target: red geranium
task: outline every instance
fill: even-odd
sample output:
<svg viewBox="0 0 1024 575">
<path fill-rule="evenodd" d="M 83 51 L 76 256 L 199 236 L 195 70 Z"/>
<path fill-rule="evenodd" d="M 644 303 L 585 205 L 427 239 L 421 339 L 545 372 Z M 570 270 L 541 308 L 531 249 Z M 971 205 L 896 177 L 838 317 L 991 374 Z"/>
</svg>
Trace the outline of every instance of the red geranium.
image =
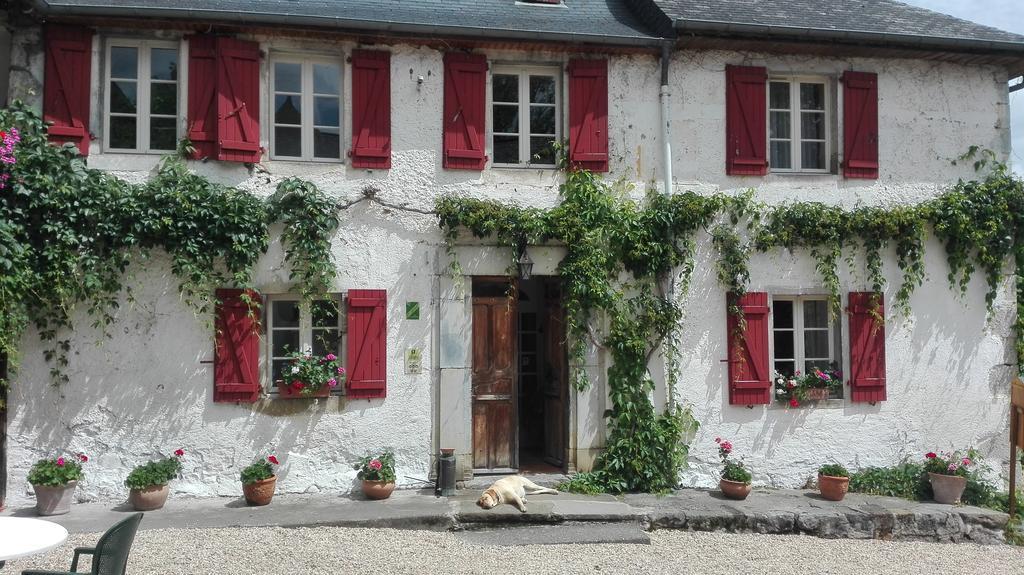
<svg viewBox="0 0 1024 575">
<path fill-rule="evenodd" d="M 76 456 L 78 457 L 80 461 L 84 463 L 88 461 L 89 458 L 83 453 L 81 453 Z"/>
<path fill-rule="evenodd" d="M 184 450 L 179 448 L 180 449 L 175 450 L 174 454 L 176 457 L 180 457 L 184 456 L 185 453 Z"/>
<path fill-rule="evenodd" d="M 937 454 L 933 452 L 929 452 L 924 456 L 928 459 L 933 459 L 937 457 Z"/>
<path fill-rule="evenodd" d="M 793 398 L 794 399 L 791 399 L 789 403 L 790 407 L 799 407 L 800 403 L 797 399 Z"/>
<path fill-rule="evenodd" d="M 271 455 L 267 458 L 270 463 L 271 463 L 275 465 L 279 465 L 279 461 L 276 457 L 275 455 Z"/>
</svg>

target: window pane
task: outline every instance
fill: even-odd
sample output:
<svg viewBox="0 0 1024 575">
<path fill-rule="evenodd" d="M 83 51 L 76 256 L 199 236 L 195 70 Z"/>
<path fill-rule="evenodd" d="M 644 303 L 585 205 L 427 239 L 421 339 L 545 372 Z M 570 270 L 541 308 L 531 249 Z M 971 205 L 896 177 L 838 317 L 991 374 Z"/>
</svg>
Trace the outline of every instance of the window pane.
<svg viewBox="0 0 1024 575">
<path fill-rule="evenodd" d="M 275 329 L 272 336 L 273 340 L 272 353 L 274 357 L 281 357 L 286 356 L 294 352 L 299 351 L 299 330 L 279 330 Z"/>
<path fill-rule="evenodd" d="M 297 301 L 274 301 L 272 304 L 273 324 L 274 328 L 287 327 L 299 327 L 299 306 Z"/>
<path fill-rule="evenodd" d="M 275 123 L 297 125 L 301 124 L 301 99 L 299 96 L 285 95 L 277 95 L 275 98 Z"/>
<path fill-rule="evenodd" d="M 537 338 L 536 334 L 524 334 L 526 333 L 520 335 L 520 343 L 519 352 L 532 353 L 537 351 Z"/>
<path fill-rule="evenodd" d="M 290 361 L 286 360 L 282 360 L 273 360 L 273 366 L 272 379 L 275 383 L 284 380 L 285 375 L 289 375 L 286 371 L 290 364 Z"/>
<path fill-rule="evenodd" d="M 805 368 L 806 372 L 812 372 L 816 368 L 823 371 L 827 370 L 831 368 L 829 360 L 817 360 L 815 361 L 809 360 L 805 362 Z M 841 390 L 840 393 L 839 397 L 841 397 Z"/>
<path fill-rule="evenodd" d="M 328 330 L 323 329 L 313 331 L 312 351 L 315 356 L 323 356 L 329 353 L 339 354 L 340 346 L 340 335 L 339 330 L 335 329 Z"/>
<path fill-rule="evenodd" d="M 338 327 L 338 305 L 336 301 L 330 300 L 317 300 L 312 303 L 311 307 L 312 327 Z"/>
<path fill-rule="evenodd" d="M 164 118 L 150 117 L 150 141 L 149 148 L 155 150 L 174 150 L 176 147 L 177 139 L 176 126 L 177 120 L 174 118 Z"/>
<path fill-rule="evenodd" d="M 792 377 L 795 373 L 795 362 L 791 360 L 789 361 L 776 361 L 774 365 L 774 369 L 780 373 L 788 377 Z"/>
<path fill-rule="evenodd" d="M 555 164 L 554 138 L 545 136 L 535 136 L 530 138 L 530 161 L 535 164 L 547 165 L 551 165 Z"/>
<path fill-rule="evenodd" d="M 340 158 L 340 140 L 338 128 L 314 128 L 314 157 L 328 159 L 336 159 Z"/>
<path fill-rule="evenodd" d="M 340 125 L 339 120 L 339 100 L 335 97 L 316 97 L 314 100 L 314 125 L 336 127 Z"/>
<path fill-rule="evenodd" d="M 825 140 L 825 114 L 816 112 L 803 112 L 801 115 L 801 136 L 803 139 L 818 140 Z"/>
<path fill-rule="evenodd" d="M 826 300 L 807 300 L 803 302 L 804 324 L 804 328 L 828 328 L 828 305 Z"/>
<path fill-rule="evenodd" d="M 804 332 L 804 354 L 806 358 L 829 358 L 829 346 L 828 348 L 829 332 L 826 330 L 811 330 Z"/>
<path fill-rule="evenodd" d="M 789 141 L 772 141 L 770 146 L 771 150 L 770 163 L 770 168 L 781 169 L 792 169 L 791 144 Z"/>
<path fill-rule="evenodd" d="M 178 53 L 176 49 L 155 49 L 151 49 L 151 79 L 158 80 L 177 80 L 178 68 Z"/>
<path fill-rule="evenodd" d="M 507 163 L 514 164 L 519 163 L 519 136 L 495 136 L 494 138 L 494 161 L 497 163 Z"/>
<path fill-rule="evenodd" d="M 275 127 L 274 155 L 281 156 L 297 157 L 301 156 L 301 129 L 297 127 L 296 128 L 284 127 Z"/>
<path fill-rule="evenodd" d="M 110 121 L 110 147 L 122 149 L 136 149 L 136 117 L 111 116 Z"/>
<path fill-rule="evenodd" d="M 555 108 L 548 106 L 531 106 L 530 111 L 530 132 L 534 134 L 555 134 Z"/>
<path fill-rule="evenodd" d="M 808 83 L 800 83 L 800 101 L 801 109 L 806 110 L 825 110 L 824 84 L 816 83 L 810 84 Z"/>
<path fill-rule="evenodd" d="M 493 130 L 497 133 L 519 133 L 519 122 L 518 118 L 519 110 L 519 106 L 498 105 L 493 106 Z"/>
<path fill-rule="evenodd" d="M 775 300 L 772 305 L 773 322 L 774 328 L 793 328 L 793 302 L 789 300 Z"/>
<path fill-rule="evenodd" d="M 770 127 L 769 138 L 788 139 L 791 137 L 791 121 L 789 112 L 770 112 Z"/>
<path fill-rule="evenodd" d="M 512 75 L 503 75 L 499 74 L 493 76 L 493 89 L 492 100 L 495 102 L 519 102 L 518 81 L 518 76 Z"/>
<path fill-rule="evenodd" d="M 822 142 L 803 142 L 801 154 L 802 168 L 807 169 L 825 169 L 826 165 L 825 160 L 825 144 Z"/>
<path fill-rule="evenodd" d="M 301 92 L 301 65 L 296 63 L 283 63 L 279 62 L 275 64 L 275 76 L 274 80 L 276 92 Z"/>
<path fill-rule="evenodd" d="M 781 82 L 772 82 L 770 85 L 770 102 L 769 107 L 775 109 L 790 109 L 790 87 L 789 83 Z"/>
<path fill-rule="evenodd" d="M 115 81 L 111 82 L 110 109 L 111 113 L 128 113 L 132 114 L 137 113 L 137 82 Z"/>
<path fill-rule="evenodd" d="M 544 103 L 555 104 L 555 81 L 554 77 L 548 76 L 530 76 L 530 103 Z"/>
<path fill-rule="evenodd" d="M 133 79 L 137 78 L 138 70 L 138 56 L 136 48 L 128 47 L 111 47 L 111 78 Z"/>
<path fill-rule="evenodd" d="M 177 84 L 161 83 L 153 83 L 150 87 L 150 111 L 152 114 L 173 115 L 177 115 Z"/>
<path fill-rule="evenodd" d="M 313 64 L 314 86 L 314 92 L 318 94 L 323 94 L 340 95 L 340 72 L 337 66 L 328 64 Z"/>
<path fill-rule="evenodd" d="M 784 359 L 790 359 L 795 357 L 794 352 L 795 348 L 794 343 L 793 331 L 775 331 L 773 336 L 774 338 L 774 357 Z"/>
</svg>

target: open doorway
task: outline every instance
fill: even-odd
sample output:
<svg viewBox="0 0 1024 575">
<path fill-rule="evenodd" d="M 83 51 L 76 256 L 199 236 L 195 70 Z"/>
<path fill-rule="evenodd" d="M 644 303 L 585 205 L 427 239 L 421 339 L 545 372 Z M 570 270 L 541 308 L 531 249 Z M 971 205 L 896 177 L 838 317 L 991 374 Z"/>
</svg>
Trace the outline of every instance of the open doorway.
<svg viewBox="0 0 1024 575">
<path fill-rule="evenodd" d="M 565 316 L 561 302 L 561 285 L 557 277 L 537 277 L 512 283 L 508 278 L 475 278 L 473 284 L 473 372 L 472 381 L 474 470 L 478 473 L 501 473 L 515 471 L 538 473 L 563 473 L 566 468 L 568 448 L 568 362 L 566 344 Z"/>
</svg>

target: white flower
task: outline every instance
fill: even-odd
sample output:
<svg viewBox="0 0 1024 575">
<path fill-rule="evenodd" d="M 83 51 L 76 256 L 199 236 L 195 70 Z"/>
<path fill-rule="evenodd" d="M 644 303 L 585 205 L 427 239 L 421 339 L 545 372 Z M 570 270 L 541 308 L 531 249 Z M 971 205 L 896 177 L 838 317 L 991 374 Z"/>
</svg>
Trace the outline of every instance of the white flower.
<svg viewBox="0 0 1024 575">
<path fill-rule="evenodd" d="M 301 369 L 297 366 L 293 366 L 291 370 L 291 373 L 294 374 L 298 374 L 300 370 Z"/>
</svg>

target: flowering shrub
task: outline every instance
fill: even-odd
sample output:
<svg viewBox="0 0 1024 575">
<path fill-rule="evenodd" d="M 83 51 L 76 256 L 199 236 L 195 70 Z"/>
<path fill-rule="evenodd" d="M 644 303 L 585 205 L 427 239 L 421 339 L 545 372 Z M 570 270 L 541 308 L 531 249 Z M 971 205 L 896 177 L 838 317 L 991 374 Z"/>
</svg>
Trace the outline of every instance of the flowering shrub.
<svg viewBox="0 0 1024 575">
<path fill-rule="evenodd" d="M 130 472 L 125 481 L 126 488 L 139 490 L 154 486 L 160 486 L 165 485 L 178 476 L 182 465 L 181 460 L 184 456 L 184 450 L 176 449 L 173 456 L 150 462 L 137 466 Z"/>
<path fill-rule="evenodd" d="M 353 468 L 358 470 L 357 477 L 362 480 L 375 481 L 395 481 L 394 455 L 392 451 L 388 450 L 378 455 L 368 455 L 360 460 L 360 462 Z"/>
<path fill-rule="evenodd" d="M 72 481 L 76 481 L 85 478 L 82 469 L 82 464 L 88 462 L 88 457 L 84 454 L 80 453 L 72 457 L 60 456 L 56 458 L 41 459 L 34 464 L 28 475 L 28 481 L 33 485 L 55 487 L 65 485 Z"/>
<path fill-rule="evenodd" d="M 344 381 L 346 373 L 344 368 L 339 365 L 335 354 L 329 353 L 322 357 L 314 356 L 308 348 L 305 352 L 296 352 L 289 356 L 291 363 L 286 369 L 285 375 L 290 391 L 306 396 L 311 395 L 325 387 L 335 388 Z"/>
<path fill-rule="evenodd" d="M 0 189 L 4 189 L 10 177 L 10 173 L 9 168 L 16 163 L 16 158 L 14 154 L 14 147 L 20 140 L 20 135 L 17 129 L 13 127 L 8 131 L 4 131 L 0 130 L 0 164 L 3 169 L 0 173 Z"/>
<path fill-rule="evenodd" d="M 721 478 L 730 481 L 748 484 L 752 481 L 752 475 L 744 466 L 742 460 L 737 462 L 729 459 L 733 449 L 732 443 L 717 436 L 714 440 L 718 445 L 719 456 L 723 465 L 723 469 Z"/>
<path fill-rule="evenodd" d="M 248 485 L 271 478 L 275 475 L 275 467 L 280 464 L 275 455 L 271 454 L 265 459 L 260 459 L 255 461 L 241 471 L 240 479 L 244 485 Z"/>
<path fill-rule="evenodd" d="M 924 470 L 927 472 L 944 475 L 967 477 L 970 473 L 973 465 L 979 460 L 977 452 L 972 447 L 964 454 L 958 451 L 954 452 L 942 452 L 939 454 L 930 452 L 925 455 L 925 463 Z"/>
<path fill-rule="evenodd" d="M 842 372 L 838 370 L 822 370 L 815 368 L 810 372 L 802 375 L 798 370 L 793 377 L 789 377 L 777 371 L 772 375 L 775 389 L 776 400 L 787 403 L 792 407 L 799 407 L 801 403 L 808 400 L 808 389 L 826 389 L 831 390 L 842 385 Z"/>
</svg>

